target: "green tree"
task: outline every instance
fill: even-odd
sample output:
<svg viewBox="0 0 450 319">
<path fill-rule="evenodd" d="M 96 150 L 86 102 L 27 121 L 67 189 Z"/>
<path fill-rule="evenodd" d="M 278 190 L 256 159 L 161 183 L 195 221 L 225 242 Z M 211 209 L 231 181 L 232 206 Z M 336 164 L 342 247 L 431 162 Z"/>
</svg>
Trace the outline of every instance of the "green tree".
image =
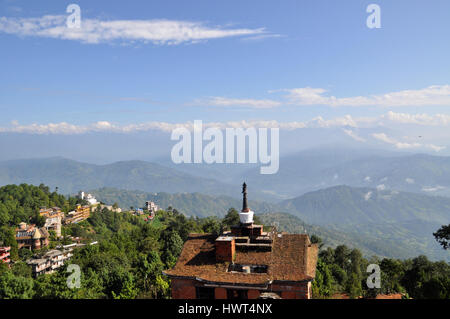
<svg viewBox="0 0 450 319">
<path fill-rule="evenodd" d="M 218 235 L 220 234 L 222 229 L 221 224 L 217 218 L 215 217 L 206 217 L 202 224 L 202 228 L 203 232 L 208 233 L 210 233 L 217 236 Z"/>
<path fill-rule="evenodd" d="M 443 225 L 439 230 L 434 233 L 433 234 L 436 240 L 444 249 L 448 249 L 450 246 L 450 224 L 448 225 Z"/>
<path fill-rule="evenodd" d="M 183 241 L 176 231 L 167 232 L 163 233 L 162 239 L 163 243 L 163 248 L 162 259 L 168 268 L 172 268 L 175 264 L 183 246 Z"/>
<path fill-rule="evenodd" d="M 225 228 L 229 229 L 229 227 L 236 225 L 238 225 L 240 221 L 238 212 L 237 211 L 235 208 L 230 208 L 225 216 L 222 221 L 223 228 Z"/>
<path fill-rule="evenodd" d="M 33 281 L 31 278 L 27 278 L 19 276 L 15 276 L 11 271 L 7 271 L 0 274 L 0 299 L 31 299 L 33 296 Z"/>
<path fill-rule="evenodd" d="M 327 264 L 325 263 L 319 258 L 317 264 L 316 272 L 316 276 L 314 280 L 312 285 L 313 293 L 314 298 L 327 297 L 331 296 L 333 292 L 333 277 L 331 272 Z"/>
<path fill-rule="evenodd" d="M 107 274 L 107 293 L 114 299 L 133 299 L 137 296 L 139 291 L 136 286 L 135 281 L 133 274 L 126 270 L 122 267 L 115 267 L 112 271 Z"/>
<path fill-rule="evenodd" d="M 385 294 L 398 293 L 402 293 L 406 291 L 402 286 L 400 282 L 402 277 L 404 276 L 405 268 L 402 262 L 398 260 L 385 258 L 381 261 L 380 265 L 381 273 L 381 292 Z"/>
<path fill-rule="evenodd" d="M 32 278 L 32 271 L 31 267 L 24 262 L 22 261 L 18 261 L 13 264 L 11 270 L 15 276 L 17 276 L 27 278 Z"/>
<path fill-rule="evenodd" d="M 348 247 L 344 245 L 341 245 L 337 246 L 334 252 L 334 257 L 335 263 L 341 267 L 343 269 L 347 269 L 350 259 L 349 257 L 350 253 L 350 251 Z"/>
<path fill-rule="evenodd" d="M 320 250 L 322 248 L 324 244 L 322 238 L 321 238 L 318 236 L 314 234 L 313 234 L 310 239 L 312 244 L 317 244 Z"/>
</svg>

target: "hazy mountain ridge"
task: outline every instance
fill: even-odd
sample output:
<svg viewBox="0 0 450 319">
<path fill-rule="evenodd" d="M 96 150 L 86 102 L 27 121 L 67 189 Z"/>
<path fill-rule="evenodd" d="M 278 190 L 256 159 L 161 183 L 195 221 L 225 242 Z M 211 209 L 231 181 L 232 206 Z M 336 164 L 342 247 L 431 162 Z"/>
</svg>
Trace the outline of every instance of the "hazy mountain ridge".
<svg viewBox="0 0 450 319">
<path fill-rule="evenodd" d="M 450 215 L 450 198 L 387 190 L 379 190 L 371 188 L 358 188 L 340 185 L 312 192 L 284 201 L 280 205 L 307 222 L 322 225 L 332 224 L 339 225 L 348 225 L 374 223 L 403 222 L 411 220 L 417 220 L 432 221 L 438 223 L 446 223 Z"/>
<path fill-rule="evenodd" d="M 449 260 L 450 256 L 435 241 L 432 234 L 441 224 L 448 223 L 449 215 L 448 211 L 440 211 L 449 206 L 450 199 L 443 197 L 434 197 L 410 193 L 383 191 L 366 188 L 354 188 L 346 186 L 339 186 L 302 195 L 295 199 L 278 204 L 273 204 L 256 201 L 249 201 L 250 208 L 261 216 L 264 223 L 277 226 L 281 230 L 291 232 L 315 234 L 323 238 L 326 245 L 333 246 L 344 244 L 350 247 L 360 248 L 367 256 L 374 255 L 399 258 L 411 258 L 423 253 L 434 260 L 443 259 Z M 116 189 L 104 188 L 92 192 L 100 200 L 110 204 L 116 202 L 124 208 L 142 206 L 145 200 L 152 200 L 162 207 L 172 206 L 184 214 L 192 216 L 223 216 L 230 207 L 240 209 L 241 201 L 227 196 L 213 196 L 196 193 L 169 194 L 165 193 L 148 193 L 137 191 L 127 191 Z M 365 197 L 369 191 L 376 194 L 372 197 L 373 202 L 367 211 L 364 211 Z M 390 216 L 398 212 L 397 216 Z"/>
<path fill-rule="evenodd" d="M 247 171 L 244 175 L 249 184 L 253 184 L 260 190 L 270 190 L 276 192 L 280 197 L 289 198 L 312 191 L 338 185 L 347 185 L 357 187 L 383 187 L 388 189 L 432 195 L 450 196 L 450 157 L 421 154 L 407 154 L 402 153 L 396 154 L 382 152 L 378 154 L 374 151 L 358 151 L 348 149 L 346 150 L 331 150 L 303 151 L 290 156 L 281 158 L 279 172 L 273 176 L 260 174 L 255 169 Z"/>
<path fill-rule="evenodd" d="M 224 217 L 228 209 L 233 207 L 239 210 L 242 205 L 242 200 L 226 196 L 214 196 L 198 193 L 179 193 L 171 194 L 163 192 L 155 193 L 151 193 L 135 190 L 123 190 L 112 188 L 103 188 L 90 191 L 100 201 L 110 204 L 117 203 L 121 208 L 128 209 L 132 206 L 136 208 L 144 206 L 145 201 L 149 200 L 153 201 L 163 209 L 171 206 L 187 216 L 197 216 L 201 217 L 212 216 Z M 254 201 L 250 200 L 249 204 L 254 211 L 262 213 L 278 211 L 279 207 L 265 202 Z"/>
<path fill-rule="evenodd" d="M 450 217 L 450 197 L 428 196 L 419 194 L 386 190 L 382 191 L 369 188 L 357 188 L 345 186 L 337 186 L 317 191 L 311 192 L 290 200 L 281 203 L 285 209 L 307 223 L 317 225 L 344 233 L 366 249 L 389 257 L 408 258 L 423 254 L 433 259 L 441 259 L 450 260 L 450 255 L 439 246 L 432 235 L 442 224 L 448 224 Z"/>
<path fill-rule="evenodd" d="M 0 185 L 27 183 L 37 185 L 43 183 L 53 188 L 58 186 L 60 193 L 75 193 L 80 190 L 93 189 L 104 187 L 117 187 L 132 190 L 137 189 L 149 192 L 158 192 L 163 191 L 172 193 L 189 191 L 210 194 L 222 194 L 239 196 L 239 189 L 212 179 L 196 177 L 158 164 L 141 161 L 124 161 L 103 165 L 98 165 L 79 162 L 62 158 L 48 158 L 46 159 L 35 159 L 0 162 Z"/>
</svg>

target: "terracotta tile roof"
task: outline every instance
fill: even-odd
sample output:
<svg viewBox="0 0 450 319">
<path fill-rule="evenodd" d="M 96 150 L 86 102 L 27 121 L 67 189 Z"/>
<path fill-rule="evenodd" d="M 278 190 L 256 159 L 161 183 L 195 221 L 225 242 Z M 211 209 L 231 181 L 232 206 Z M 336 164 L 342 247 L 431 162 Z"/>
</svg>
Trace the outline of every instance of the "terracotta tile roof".
<svg viewBox="0 0 450 319">
<path fill-rule="evenodd" d="M 216 237 L 209 234 L 190 234 L 188 239 L 185 243 L 182 252 L 174 268 L 163 272 L 169 276 L 180 277 L 188 277 L 211 282 L 261 285 L 265 285 L 271 281 L 297 281 L 312 280 L 315 276 L 318 248 L 316 244 L 311 244 L 308 235 L 304 234 L 283 234 L 282 236 L 276 235 L 273 238 L 272 251 L 260 251 L 244 250 L 236 248 L 236 252 L 235 263 L 240 264 L 263 265 L 268 265 L 268 273 L 235 273 L 228 272 L 229 263 L 217 263 L 215 257 L 215 241 Z"/>
<path fill-rule="evenodd" d="M 403 295 L 401 293 L 398 293 L 394 294 L 378 294 L 375 299 L 402 299 Z"/>
</svg>

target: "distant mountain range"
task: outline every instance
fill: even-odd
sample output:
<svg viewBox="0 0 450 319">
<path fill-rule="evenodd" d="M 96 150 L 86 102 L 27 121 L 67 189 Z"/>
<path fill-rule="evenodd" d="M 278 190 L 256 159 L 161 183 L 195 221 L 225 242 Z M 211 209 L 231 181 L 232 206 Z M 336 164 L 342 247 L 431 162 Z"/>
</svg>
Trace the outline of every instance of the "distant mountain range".
<svg viewBox="0 0 450 319">
<path fill-rule="evenodd" d="M 431 195 L 450 196 L 450 157 L 435 156 L 420 154 L 396 153 L 376 150 L 328 148 L 326 149 L 313 149 L 280 158 L 279 173 L 271 175 L 261 175 L 258 164 L 175 164 L 165 161 L 154 163 L 143 161 L 124 161 L 101 165 L 90 164 L 62 158 L 35 159 L 7 161 L 0 162 L 0 185 L 25 182 L 35 184 L 44 183 L 52 187 L 58 187 L 62 193 L 72 193 L 82 190 L 108 187 L 149 192 L 190 193 L 198 192 L 215 196 L 222 195 L 240 198 L 240 186 L 244 180 L 250 187 L 253 199 L 276 202 L 313 191 L 339 185 L 348 185 L 354 187 L 368 187 L 382 189 L 389 189 Z"/>
<path fill-rule="evenodd" d="M 405 154 L 379 153 L 369 151 L 343 150 L 312 150 L 303 152 L 280 159 L 280 168 L 277 175 L 262 175 L 255 169 L 248 171 L 244 175 L 249 185 L 256 185 L 260 191 L 267 191 L 272 192 L 280 197 L 289 198 L 311 191 L 338 185 L 348 185 L 358 187 L 375 187 L 433 195 L 450 196 L 450 157 L 434 156 L 422 154 Z"/>
<path fill-rule="evenodd" d="M 450 198 L 387 190 L 380 190 L 369 188 L 357 188 L 345 186 L 338 186 L 308 193 L 287 201 L 279 203 L 284 209 L 307 223 L 321 226 L 344 233 L 369 250 L 375 251 L 381 255 L 405 258 L 420 254 L 427 254 L 430 258 L 450 260 L 450 255 L 437 244 L 432 234 L 442 225 L 450 223 Z"/>
<path fill-rule="evenodd" d="M 255 213 L 260 214 L 266 224 L 275 225 L 286 231 L 316 234 L 323 238 L 326 244 L 332 246 L 343 244 L 362 249 L 366 254 L 400 258 L 410 258 L 423 253 L 433 259 L 443 259 L 450 260 L 449 254 L 436 243 L 432 235 L 441 225 L 449 223 L 450 217 L 450 199 L 445 197 L 434 197 L 412 193 L 343 186 L 335 186 L 327 189 L 311 192 L 277 204 L 255 201 L 250 201 L 249 205 Z M 150 193 L 107 188 L 91 191 L 99 200 L 109 204 L 116 202 L 123 208 L 140 207 L 148 200 L 153 200 L 164 209 L 170 205 L 186 215 L 199 217 L 214 216 L 223 217 L 229 208 L 233 207 L 239 210 L 241 206 L 241 200 L 225 196 L 215 196 L 193 193 L 170 194 L 166 193 Z"/>
<path fill-rule="evenodd" d="M 318 149 L 302 152 L 280 159 L 280 172 L 274 175 L 260 175 L 258 165 L 181 165 L 153 163 L 142 161 L 125 161 L 102 165 L 90 164 L 59 158 L 20 160 L 0 162 L 0 185 L 27 183 L 37 185 L 43 183 L 53 188 L 58 187 L 60 193 L 73 194 L 81 190 L 92 191 L 101 200 L 109 204 L 116 202 L 123 208 L 142 206 L 146 200 L 154 200 L 164 208 L 171 205 L 187 215 L 204 216 L 223 216 L 230 207 L 240 208 L 241 186 L 243 179 L 248 183 L 252 209 L 257 213 L 271 213 L 286 212 L 296 216 L 303 222 L 320 228 L 328 238 L 332 238 L 331 233 L 341 234 L 339 238 L 353 241 L 367 252 L 372 252 L 391 257 L 411 257 L 423 253 L 435 259 L 443 258 L 449 259 L 448 252 L 442 251 L 431 235 L 440 225 L 450 223 L 450 197 L 428 195 L 450 195 L 450 157 L 390 153 L 366 150 Z"/>
<path fill-rule="evenodd" d="M 387 190 L 379 190 L 371 188 L 358 188 L 346 186 L 336 186 L 304 194 L 296 198 L 280 202 L 281 207 L 309 223 L 320 225 L 344 225 L 348 226 L 372 223 L 386 223 L 407 222 L 413 220 L 431 221 L 441 224 L 449 222 L 450 218 L 450 198 Z"/>
<path fill-rule="evenodd" d="M 0 162 L 0 185 L 27 183 L 37 185 L 43 183 L 53 188 L 58 187 L 60 193 L 75 193 L 80 190 L 95 189 L 103 187 L 115 187 L 132 190 L 137 189 L 148 192 L 168 192 L 172 193 L 183 192 L 201 192 L 207 194 L 219 194 L 239 196 L 239 187 L 233 187 L 216 180 L 194 176 L 178 170 L 157 164 L 143 161 L 125 161 L 102 165 L 89 164 L 61 158 L 47 158 L 45 159 L 37 159 L 6 161 Z"/>
<path fill-rule="evenodd" d="M 450 196 L 450 157 L 415 154 L 366 149 L 356 149 L 334 148 L 329 147 L 305 150 L 280 158 L 278 174 L 268 175 L 261 175 L 258 164 L 245 164 L 241 165 L 229 164 L 180 164 L 176 165 L 166 161 L 159 161 L 161 165 L 167 166 L 201 178 L 211 177 L 232 185 L 240 184 L 244 179 L 251 186 L 253 191 L 259 191 L 272 200 L 279 200 L 288 199 L 312 191 L 339 185 L 347 185 L 355 187 L 367 187 L 396 190 L 431 195 Z"/>
</svg>

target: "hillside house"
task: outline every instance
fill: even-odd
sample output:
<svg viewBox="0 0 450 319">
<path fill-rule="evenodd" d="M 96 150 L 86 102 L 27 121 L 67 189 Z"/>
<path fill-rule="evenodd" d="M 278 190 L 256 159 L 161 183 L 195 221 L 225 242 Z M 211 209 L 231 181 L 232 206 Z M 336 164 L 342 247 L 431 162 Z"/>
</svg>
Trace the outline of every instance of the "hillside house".
<svg viewBox="0 0 450 319">
<path fill-rule="evenodd" d="M 40 249 L 49 245 L 49 234 L 45 227 L 38 228 L 36 225 L 28 225 L 22 221 L 16 229 L 16 240 L 18 244 L 19 249 L 23 247 L 31 249 Z"/>
<path fill-rule="evenodd" d="M 27 261 L 27 264 L 32 267 L 32 272 L 35 277 L 41 274 L 48 274 L 52 273 L 57 269 L 64 265 L 65 261 L 69 259 L 73 256 L 71 248 L 67 250 L 51 250 L 39 258 L 34 258 Z"/>
<path fill-rule="evenodd" d="M 78 204 L 75 211 L 72 211 L 68 213 L 66 218 L 64 220 L 64 224 L 67 224 L 78 223 L 90 217 L 91 208 L 88 204 L 83 206 Z"/>
</svg>

